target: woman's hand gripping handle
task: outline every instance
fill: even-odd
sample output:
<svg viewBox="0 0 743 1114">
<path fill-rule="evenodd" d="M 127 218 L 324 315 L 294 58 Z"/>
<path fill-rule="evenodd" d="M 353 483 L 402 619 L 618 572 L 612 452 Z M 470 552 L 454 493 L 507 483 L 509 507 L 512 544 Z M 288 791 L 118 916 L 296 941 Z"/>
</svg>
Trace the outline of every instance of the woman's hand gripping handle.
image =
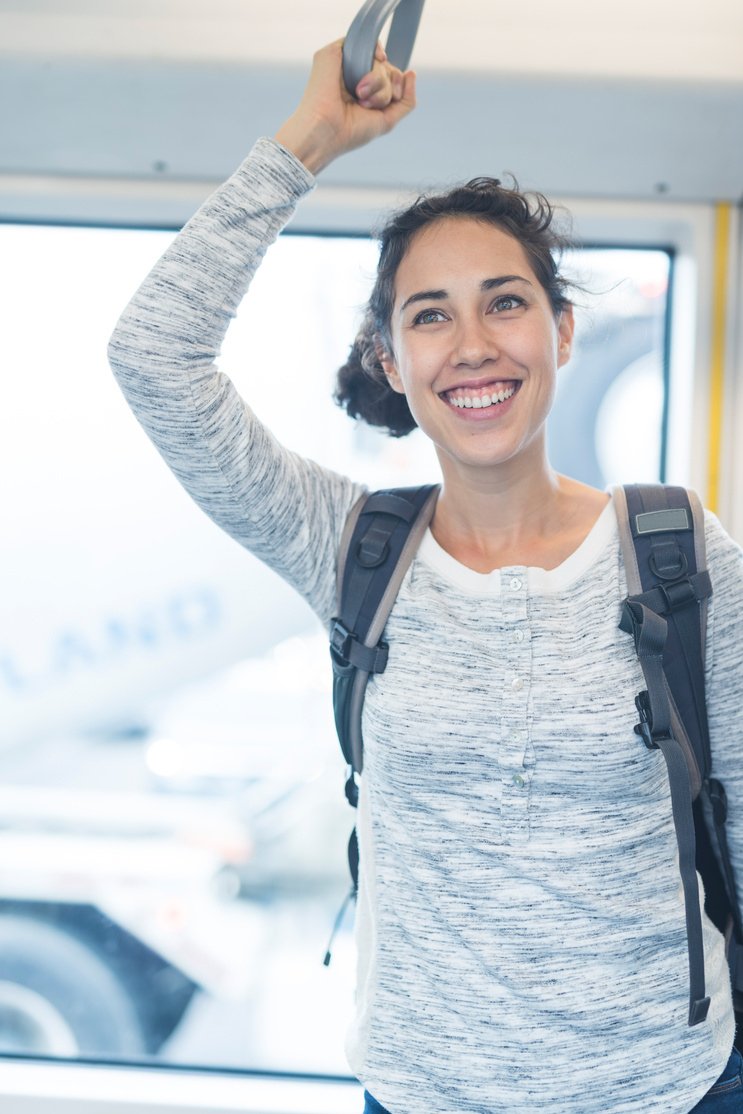
<svg viewBox="0 0 743 1114">
<path fill-rule="evenodd" d="M 342 75 L 342 39 L 319 50 L 314 56 L 312 71 L 300 104 L 292 116 L 284 123 L 275 136 L 276 141 L 293 153 L 312 174 L 317 174 L 338 156 L 368 143 L 376 137 L 387 133 L 415 107 L 415 73 L 411 69 L 403 73 L 391 65 L 381 44 L 377 45 L 372 71 L 358 83 L 355 99 L 347 92 Z"/>
</svg>

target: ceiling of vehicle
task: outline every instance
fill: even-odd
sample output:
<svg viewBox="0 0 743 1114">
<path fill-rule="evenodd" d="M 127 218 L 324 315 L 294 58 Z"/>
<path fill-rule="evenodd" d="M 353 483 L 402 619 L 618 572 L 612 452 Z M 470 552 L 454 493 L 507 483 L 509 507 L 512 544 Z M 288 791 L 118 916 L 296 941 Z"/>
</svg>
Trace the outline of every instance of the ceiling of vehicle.
<svg viewBox="0 0 743 1114">
<path fill-rule="evenodd" d="M 743 4 L 738 0 L 626 0 L 609 4 L 606 0 L 533 0 L 527 5 L 504 0 L 427 0 L 413 60 L 419 70 L 588 77 L 743 83 Z M 0 0 L 0 53 L 235 62 L 302 66 L 313 49 L 344 34 L 361 0 L 154 0 Z"/>
<path fill-rule="evenodd" d="M 419 106 L 413 117 L 380 143 L 348 155 L 322 173 L 324 187 L 401 189 L 512 171 L 523 184 L 555 195 L 693 201 L 739 200 L 743 194 L 743 2 L 736 0 L 628 0 L 610 5 L 606 0 L 531 0 L 527 5 L 504 0 L 427 0 L 412 61 L 419 73 Z M 0 215 L 32 216 L 44 208 L 25 208 L 28 184 L 22 175 L 132 180 L 218 182 L 233 170 L 258 135 L 273 134 L 301 97 L 313 50 L 346 31 L 362 0 L 109 0 L 0 0 L 0 103 L 14 110 L 0 114 Z"/>
</svg>

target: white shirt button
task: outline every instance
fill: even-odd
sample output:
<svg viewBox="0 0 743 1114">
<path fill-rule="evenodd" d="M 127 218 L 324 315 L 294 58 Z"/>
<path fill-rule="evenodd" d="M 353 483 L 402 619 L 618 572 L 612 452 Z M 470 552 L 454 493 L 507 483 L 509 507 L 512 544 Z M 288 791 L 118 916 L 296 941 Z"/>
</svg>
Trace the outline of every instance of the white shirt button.
<svg viewBox="0 0 743 1114">
<path fill-rule="evenodd" d="M 511 741 L 517 742 L 521 740 L 522 736 L 522 732 L 518 729 L 514 728 L 509 731 L 509 737 Z"/>
<path fill-rule="evenodd" d="M 512 780 L 515 786 L 519 788 L 523 788 L 525 783 L 523 778 L 518 774 L 513 774 Z"/>
<path fill-rule="evenodd" d="M 517 577 L 513 577 L 510 582 L 510 586 L 513 591 L 519 591 L 522 587 L 523 582 L 521 578 Z"/>
<path fill-rule="evenodd" d="M 517 629 L 513 631 L 512 637 L 514 642 L 521 643 L 524 639 L 525 635 L 523 630 Z"/>
<path fill-rule="evenodd" d="M 522 678 L 518 677 L 512 681 L 512 686 L 511 686 L 514 691 L 520 691 L 524 686 L 524 682 Z"/>
</svg>

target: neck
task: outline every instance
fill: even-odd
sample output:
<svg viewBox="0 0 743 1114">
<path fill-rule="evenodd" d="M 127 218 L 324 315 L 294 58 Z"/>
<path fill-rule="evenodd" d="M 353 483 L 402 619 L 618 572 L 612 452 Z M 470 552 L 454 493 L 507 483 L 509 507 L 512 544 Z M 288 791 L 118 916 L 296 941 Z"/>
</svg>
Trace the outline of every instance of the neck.
<svg viewBox="0 0 743 1114">
<path fill-rule="evenodd" d="M 435 539 L 448 553 L 467 566 L 481 572 L 511 565 L 534 565 L 545 568 L 555 567 L 577 547 L 588 532 L 608 500 L 605 494 L 556 473 L 549 463 L 544 446 L 535 445 L 527 460 L 524 454 L 491 468 L 475 468 L 439 454 L 444 483 L 431 527 Z"/>
</svg>

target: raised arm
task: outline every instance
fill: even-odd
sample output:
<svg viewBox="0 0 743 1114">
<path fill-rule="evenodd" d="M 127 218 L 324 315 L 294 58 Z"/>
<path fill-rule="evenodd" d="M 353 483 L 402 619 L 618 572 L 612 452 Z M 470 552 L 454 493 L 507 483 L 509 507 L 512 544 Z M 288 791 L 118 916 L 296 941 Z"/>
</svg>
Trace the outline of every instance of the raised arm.
<svg viewBox="0 0 743 1114">
<path fill-rule="evenodd" d="M 240 169 L 199 209 L 148 276 L 124 312 L 110 341 L 109 356 L 112 368 L 133 411 L 171 469 L 199 505 L 219 526 L 286 577 L 325 619 L 333 609 L 333 570 L 339 537 L 347 512 L 360 493 L 354 484 L 284 449 L 256 419 L 229 379 L 215 367 L 223 337 L 266 250 L 292 214 L 296 203 L 314 186 L 314 174 L 340 154 L 386 131 L 413 106 L 401 100 L 412 91 L 412 75 L 398 75 L 378 51 L 367 100 L 355 104 L 344 89 L 340 72 L 341 44 L 336 43 L 317 53 L 304 100 L 274 140 L 260 139 Z"/>
</svg>

